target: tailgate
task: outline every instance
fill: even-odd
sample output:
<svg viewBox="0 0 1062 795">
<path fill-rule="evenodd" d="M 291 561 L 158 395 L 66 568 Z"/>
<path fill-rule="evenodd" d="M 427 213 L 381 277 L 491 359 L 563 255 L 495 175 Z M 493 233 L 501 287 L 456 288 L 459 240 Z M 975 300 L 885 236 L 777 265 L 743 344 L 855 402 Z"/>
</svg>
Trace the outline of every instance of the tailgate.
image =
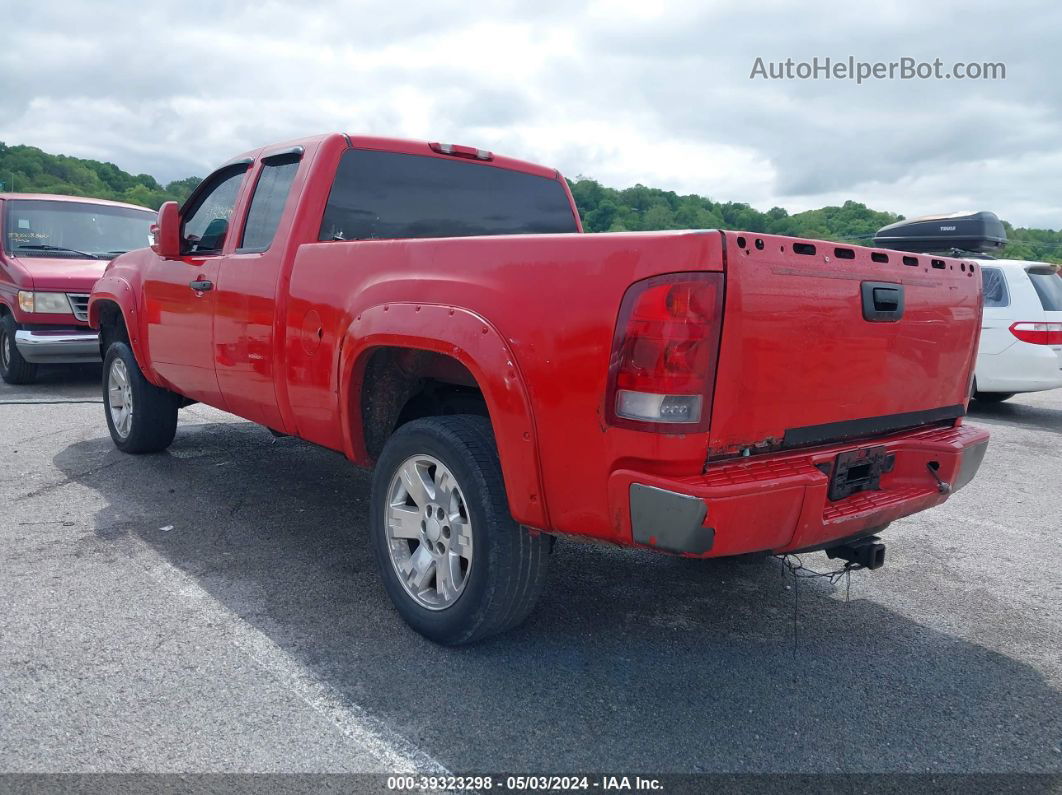
<svg viewBox="0 0 1062 795">
<path fill-rule="evenodd" d="M 726 300 L 709 440 L 710 456 L 805 446 L 862 437 L 944 421 L 964 414 L 980 326 L 981 280 L 975 263 L 956 259 L 775 236 L 726 232 Z"/>
</svg>

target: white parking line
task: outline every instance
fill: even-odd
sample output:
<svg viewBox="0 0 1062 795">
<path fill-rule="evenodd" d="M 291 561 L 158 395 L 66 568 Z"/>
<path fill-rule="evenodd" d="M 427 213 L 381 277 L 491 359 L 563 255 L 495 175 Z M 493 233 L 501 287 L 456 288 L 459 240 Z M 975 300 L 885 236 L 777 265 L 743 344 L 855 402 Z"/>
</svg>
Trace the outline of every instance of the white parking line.
<svg viewBox="0 0 1062 795">
<path fill-rule="evenodd" d="M 321 681 L 296 661 L 268 637 L 213 598 L 188 575 L 159 557 L 146 543 L 138 542 L 151 563 L 144 567 L 148 574 L 190 609 L 209 614 L 210 625 L 221 625 L 236 647 L 272 676 L 279 684 L 326 718 L 341 732 L 365 752 L 379 760 L 379 773 L 420 773 L 430 775 L 449 775 L 448 769 L 437 760 L 366 712 L 363 708 L 351 702 L 334 688 Z"/>
</svg>

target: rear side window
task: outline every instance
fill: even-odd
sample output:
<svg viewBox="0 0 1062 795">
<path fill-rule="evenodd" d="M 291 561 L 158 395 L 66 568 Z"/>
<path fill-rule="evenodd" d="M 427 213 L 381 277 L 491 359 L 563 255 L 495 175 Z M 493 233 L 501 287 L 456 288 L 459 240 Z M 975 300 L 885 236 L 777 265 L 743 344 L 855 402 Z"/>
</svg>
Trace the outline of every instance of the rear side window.
<svg viewBox="0 0 1062 795">
<path fill-rule="evenodd" d="M 1009 296 L 1004 275 L 1000 268 L 982 267 L 981 272 L 985 307 L 1004 307 L 1009 305 Z"/>
<path fill-rule="evenodd" d="M 1044 269 L 1045 270 L 1027 271 L 1029 277 L 1037 293 L 1045 311 L 1062 311 L 1062 276 L 1052 270 Z"/>
<path fill-rule="evenodd" d="M 275 235 L 278 225 L 300 162 L 300 154 L 288 154 L 265 160 L 254 192 L 238 251 L 264 251 L 269 248 Z"/>
<path fill-rule="evenodd" d="M 319 240 L 354 240 L 577 232 L 575 218 L 565 190 L 557 180 L 482 164 L 433 157 L 364 150 L 348 150 L 342 156 L 322 222 Z"/>
</svg>

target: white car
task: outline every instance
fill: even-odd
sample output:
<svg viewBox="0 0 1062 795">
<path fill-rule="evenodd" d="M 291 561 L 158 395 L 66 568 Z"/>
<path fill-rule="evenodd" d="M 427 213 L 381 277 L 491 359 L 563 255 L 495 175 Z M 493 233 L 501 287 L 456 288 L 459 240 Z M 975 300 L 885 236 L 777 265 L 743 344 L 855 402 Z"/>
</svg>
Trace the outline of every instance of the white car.
<svg viewBox="0 0 1062 795">
<path fill-rule="evenodd" d="M 1005 400 L 1016 393 L 1046 390 L 1062 387 L 1062 277 L 1051 265 L 1018 260 L 979 260 L 984 288 L 984 310 L 979 352 L 975 369 L 974 398 L 993 403 Z"/>
</svg>

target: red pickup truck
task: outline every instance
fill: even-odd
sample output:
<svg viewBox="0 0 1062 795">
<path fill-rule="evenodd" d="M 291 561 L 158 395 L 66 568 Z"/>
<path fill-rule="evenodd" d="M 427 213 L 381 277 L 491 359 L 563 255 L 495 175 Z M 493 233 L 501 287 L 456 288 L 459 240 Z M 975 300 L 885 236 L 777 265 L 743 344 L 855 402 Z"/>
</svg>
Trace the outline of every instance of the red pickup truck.
<svg viewBox="0 0 1062 795">
<path fill-rule="evenodd" d="M 199 401 L 342 453 L 358 465 L 374 467 L 368 532 L 386 589 L 406 622 L 428 637 L 446 644 L 466 643 L 513 627 L 529 613 L 542 586 L 554 535 L 563 534 L 696 557 L 817 549 L 871 568 L 881 564 L 884 549 L 873 535 L 893 520 L 939 504 L 974 476 L 986 451 L 987 432 L 963 424 L 982 312 L 977 263 L 754 233 L 691 231 L 584 235 L 567 185 L 557 171 L 469 147 L 333 134 L 256 149 L 221 166 L 184 204 L 161 207 L 152 247 L 115 258 L 92 292 L 88 316 L 101 333 L 106 421 L 116 446 L 130 454 L 164 449 L 174 438 L 179 407 Z"/>
<path fill-rule="evenodd" d="M 33 382 L 39 365 L 99 361 L 100 354 L 97 334 L 88 326 L 88 298 L 93 284 L 103 273 L 106 261 L 121 253 L 147 245 L 149 228 L 156 214 L 144 208 L 115 202 L 60 195 L 0 193 L 0 234 L 4 243 L 0 249 L 0 378 L 13 385 Z"/>
</svg>

